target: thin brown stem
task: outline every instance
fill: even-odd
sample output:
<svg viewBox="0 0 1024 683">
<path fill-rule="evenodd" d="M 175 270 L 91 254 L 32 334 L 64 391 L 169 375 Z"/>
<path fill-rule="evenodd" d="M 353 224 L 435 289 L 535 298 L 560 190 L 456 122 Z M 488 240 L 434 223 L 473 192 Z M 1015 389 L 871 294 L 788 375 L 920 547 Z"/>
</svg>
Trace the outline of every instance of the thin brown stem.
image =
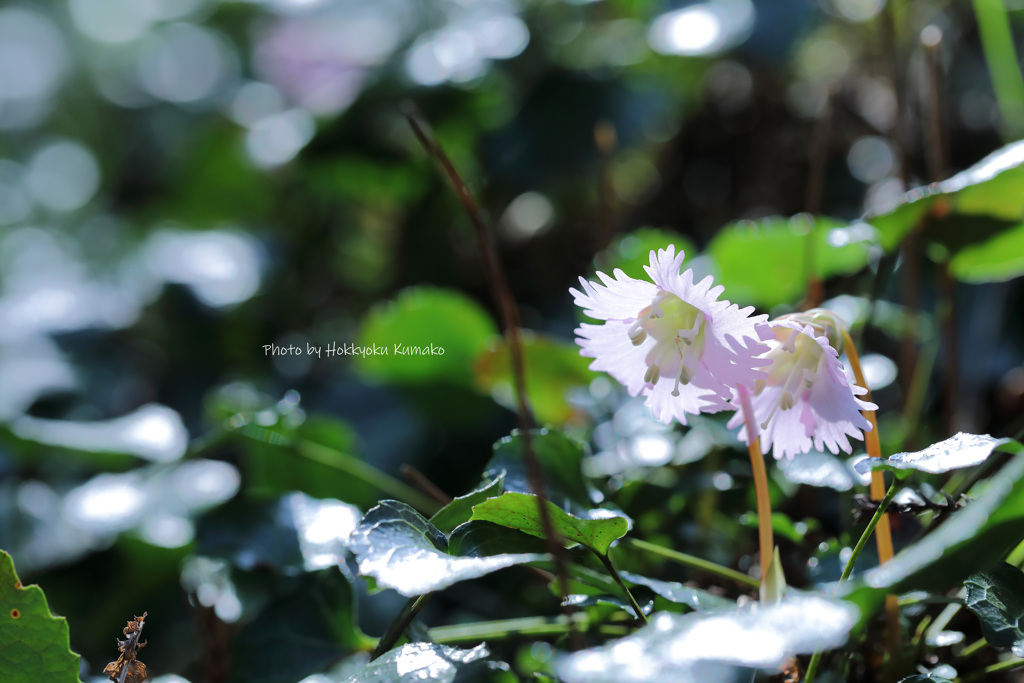
<svg viewBox="0 0 1024 683">
<path fill-rule="evenodd" d="M 449 504 L 453 499 L 436 485 L 417 468 L 411 465 L 403 464 L 400 469 L 402 476 L 413 486 L 423 493 L 429 496 L 443 506 Z"/>
<path fill-rule="evenodd" d="M 512 364 L 518 413 L 519 431 L 523 441 L 523 453 L 527 477 L 530 487 L 537 498 L 539 514 L 549 550 L 554 559 L 559 589 L 563 599 L 570 593 L 563 541 L 556 532 L 548 509 L 543 472 L 533 446 L 532 431 L 534 420 L 527 396 L 524 361 L 520 331 L 518 309 L 497 255 L 497 251 L 479 204 L 439 143 L 433 136 L 412 105 L 404 107 L 404 113 L 415 136 L 440 166 L 460 201 L 470 221 L 489 285 L 502 319 Z M 571 605 L 563 605 L 571 627 L 574 622 L 571 617 L 573 609 Z M 576 646 L 581 643 L 578 633 L 572 629 L 570 636 Z"/>
<path fill-rule="evenodd" d="M 617 146 L 617 138 L 614 126 L 609 120 L 601 120 L 594 127 L 594 139 L 598 154 L 598 214 L 596 223 L 597 227 L 597 251 L 603 250 L 609 246 L 614 231 L 615 211 L 614 190 L 611 177 L 611 158 Z"/>
<path fill-rule="evenodd" d="M 774 544 L 770 495 L 764 458 L 761 451 L 759 437 L 748 389 L 740 384 L 738 389 L 743 412 L 755 488 L 759 535 L 761 579 L 762 585 L 766 578 L 774 555 Z"/>
<path fill-rule="evenodd" d="M 888 627 L 890 658 L 895 658 L 900 653 L 900 629 L 898 595 L 887 595 L 885 599 Z M 885 513 L 879 520 L 875 529 L 875 534 L 880 564 L 893 559 L 894 551 L 889 513 Z M 847 330 L 843 330 L 844 348 L 850 363 L 857 384 L 868 391 L 861 397 L 866 401 L 871 401 L 870 391 L 864 376 L 858 353 Z M 863 411 L 863 415 L 871 424 L 872 428 L 865 435 L 865 443 L 869 457 L 882 458 L 876 415 L 874 411 Z M 882 471 L 873 469 L 870 488 L 871 500 L 881 501 L 885 498 L 886 488 Z"/>
</svg>

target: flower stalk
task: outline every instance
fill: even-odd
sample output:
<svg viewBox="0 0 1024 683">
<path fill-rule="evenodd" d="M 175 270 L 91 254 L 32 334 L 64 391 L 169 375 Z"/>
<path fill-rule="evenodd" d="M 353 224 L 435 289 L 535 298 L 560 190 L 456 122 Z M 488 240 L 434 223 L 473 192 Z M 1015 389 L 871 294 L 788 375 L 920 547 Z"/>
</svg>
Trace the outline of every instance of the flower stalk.
<svg viewBox="0 0 1024 683">
<path fill-rule="evenodd" d="M 743 385 L 737 385 L 743 411 L 748 447 L 754 479 L 759 535 L 761 578 L 767 577 L 774 551 L 774 542 L 772 524 L 770 499 L 767 474 L 754 415 L 751 407 L 749 389 Z"/>
</svg>

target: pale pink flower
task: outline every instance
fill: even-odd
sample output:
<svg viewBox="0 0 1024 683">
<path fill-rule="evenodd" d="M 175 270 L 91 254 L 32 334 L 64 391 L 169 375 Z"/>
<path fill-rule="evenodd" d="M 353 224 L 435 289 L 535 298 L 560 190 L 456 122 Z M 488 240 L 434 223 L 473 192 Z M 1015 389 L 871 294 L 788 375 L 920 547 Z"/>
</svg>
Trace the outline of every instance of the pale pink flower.
<svg viewBox="0 0 1024 683">
<path fill-rule="evenodd" d="M 769 362 L 760 357 L 768 348 L 759 341 L 771 337 L 764 315 L 751 317 L 752 307 L 742 309 L 719 298 L 725 287 L 713 285 L 711 276 L 694 285 L 692 270 L 679 274 L 684 255 L 673 247 L 650 253 L 650 265 L 644 268 L 653 282 L 631 278 L 617 268 L 613 278 L 601 272 L 596 273 L 603 285 L 580 278 L 583 291 L 569 290 L 588 316 L 605 322 L 598 325 L 582 323 L 576 332 L 581 355 L 595 359 L 589 368 L 610 374 L 634 396 L 643 393 L 654 417 L 667 424 L 674 419 L 686 425 L 686 414 L 730 409 L 729 399 L 736 384 L 750 385 L 766 375 L 757 368 Z"/>
<path fill-rule="evenodd" d="M 769 323 L 775 336 L 765 357 L 771 361 L 766 379 L 757 382 L 750 403 L 759 430 L 762 452 L 772 449 L 776 459 L 793 457 L 813 449 L 852 452 L 848 436 L 860 440 L 872 425 L 859 411 L 876 409 L 877 405 L 858 399 L 868 391 L 852 383 L 846 375 L 837 350 L 842 345 L 841 322 L 831 311 L 816 309 L 808 312 L 783 316 Z M 731 428 L 743 425 L 744 415 L 739 399 L 732 402 L 737 412 L 727 425 Z M 740 429 L 739 439 L 747 444 L 746 430 Z"/>
</svg>

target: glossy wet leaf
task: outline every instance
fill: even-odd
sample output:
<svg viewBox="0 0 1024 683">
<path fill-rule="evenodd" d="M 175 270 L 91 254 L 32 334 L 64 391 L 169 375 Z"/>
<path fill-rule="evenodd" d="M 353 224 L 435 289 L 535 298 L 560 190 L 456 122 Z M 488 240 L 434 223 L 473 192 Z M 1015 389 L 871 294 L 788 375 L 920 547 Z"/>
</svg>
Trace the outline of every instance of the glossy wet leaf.
<svg viewBox="0 0 1024 683">
<path fill-rule="evenodd" d="M 886 591 L 901 593 L 913 590 L 945 590 L 975 573 L 992 568 L 1024 535 L 1024 454 L 1018 455 L 982 485 L 971 490 L 972 501 L 955 512 L 922 539 L 900 551 L 891 561 L 867 571 L 843 592 L 859 606 L 865 618 L 879 607 Z"/>
<path fill-rule="evenodd" d="M 707 591 L 685 585 L 677 582 L 663 581 L 649 578 L 632 572 L 620 571 L 621 578 L 632 584 L 644 586 L 650 589 L 658 595 L 672 602 L 685 605 L 696 611 L 723 609 L 734 607 L 735 602 L 726 598 L 712 594 Z"/>
<path fill-rule="evenodd" d="M 857 272 L 868 264 L 874 229 L 864 224 L 850 225 L 846 222 L 826 217 L 818 217 L 812 220 L 803 215 L 791 218 L 773 217 L 752 221 L 743 221 L 724 227 L 709 244 L 708 253 L 714 260 L 718 271 L 717 284 L 725 285 L 727 298 L 743 306 L 752 304 L 765 307 L 794 302 L 806 294 L 808 281 L 807 250 L 809 243 L 813 250 L 812 259 L 816 275 L 822 279 L 837 275 Z"/>
<path fill-rule="evenodd" d="M 374 578 L 378 587 L 393 589 L 405 596 L 412 597 L 442 589 L 464 580 L 480 577 L 510 566 L 544 560 L 548 556 L 537 553 L 507 553 L 484 557 L 458 557 L 449 554 L 447 538 L 425 518 L 408 505 L 395 501 L 384 501 L 369 511 L 349 538 L 349 548 L 356 556 L 360 574 Z"/>
<path fill-rule="evenodd" d="M 846 491 L 852 489 L 856 483 L 855 475 L 852 469 L 846 461 L 828 453 L 816 452 L 809 452 L 793 459 L 782 459 L 777 462 L 778 468 L 788 480 L 794 483 L 818 487 L 825 487 L 840 491 Z"/>
<path fill-rule="evenodd" d="M 535 429 L 531 431 L 533 449 L 543 472 L 548 500 L 566 509 L 590 509 L 593 505 L 589 486 L 583 472 L 583 465 L 586 449 L 582 443 L 558 431 L 546 429 Z M 533 493 L 529 484 L 525 461 L 523 436 L 515 429 L 511 435 L 496 442 L 493 447 L 493 454 L 485 469 L 485 478 L 492 477 L 501 471 L 505 471 L 504 488 L 506 492 Z"/>
<path fill-rule="evenodd" d="M 473 380 L 473 362 L 497 332 L 494 322 L 480 305 L 460 292 L 430 287 L 414 287 L 402 291 L 394 300 L 377 305 L 363 318 L 355 345 L 373 352 L 353 356 L 353 360 L 360 371 L 377 380 L 410 385 L 438 382 L 469 386 Z"/>
<path fill-rule="evenodd" d="M 488 658 L 490 654 L 485 645 L 481 644 L 471 649 L 461 649 L 433 643 L 417 642 L 407 644 L 388 652 L 372 662 L 345 682 L 348 683 L 418 683 L 422 681 L 445 683 L 463 682 L 470 683 L 485 675 L 489 668 Z"/>
<path fill-rule="evenodd" d="M 987 460 L 995 450 L 1001 450 L 1015 452 L 1020 450 L 1020 444 L 1008 438 L 995 438 L 988 435 L 969 434 L 961 432 L 952 437 L 934 444 L 920 451 L 897 453 L 887 458 L 875 459 L 865 459 L 858 462 L 855 467 L 858 472 L 866 473 L 874 469 L 884 469 L 898 472 L 905 475 L 908 470 L 932 474 L 937 474 L 981 464 Z"/>
<path fill-rule="evenodd" d="M 600 519 L 582 519 L 569 514 L 547 501 L 554 530 L 568 542 L 580 544 L 606 555 L 612 542 L 626 534 L 630 527 L 627 518 L 616 516 Z M 473 507 L 473 519 L 490 522 L 522 531 L 533 536 L 545 538 L 538 503 L 538 498 L 530 494 L 516 493 L 506 493 L 499 497 L 487 500 Z"/>
<path fill-rule="evenodd" d="M 981 216 L 1005 222 L 1006 227 L 1019 222 L 1024 216 L 1024 143 L 1018 141 L 1001 148 L 967 169 L 944 181 L 911 189 L 897 204 L 877 215 L 865 219 L 879 230 L 881 244 L 887 252 L 898 246 L 915 225 L 920 224 L 925 214 L 940 206 L 940 215 L 959 214 L 969 216 Z"/>
<path fill-rule="evenodd" d="M 967 607 L 979 618 L 985 638 L 993 646 L 1005 648 L 1016 647 L 1024 647 L 1024 573 L 1018 568 L 1006 563 L 999 563 L 990 570 L 972 575 L 964 582 L 967 592 L 965 601 Z"/>
<path fill-rule="evenodd" d="M 42 681 L 57 683 L 79 683 L 80 656 L 70 650 L 69 631 L 66 619 L 52 614 L 42 589 L 36 585 L 23 586 L 18 578 L 12 557 L 0 549 L 0 679 L 6 683 L 38 683 Z"/>
<path fill-rule="evenodd" d="M 467 494 L 455 498 L 430 518 L 430 522 L 439 530 L 444 533 L 449 533 L 458 526 L 472 519 L 472 507 L 490 497 L 500 496 L 504 489 L 505 472 L 500 472 L 479 487 Z"/>
<path fill-rule="evenodd" d="M 790 656 L 835 648 L 844 644 L 857 619 L 857 609 L 849 603 L 815 594 L 792 595 L 773 605 L 750 604 L 743 607 L 679 615 L 662 612 L 652 617 L 649 624 L 630 636 L 563 657 L 556 663 L 557 672 L 566 683 L 637 683 L 651 681 L 692 681 L 730 680 L 738 668 L 777 671 Z"/>
<path fill-rule="evenodd" d="M 292 683 L 320 670 L 354 650 L 372 647 L 373 641 L 359 631 L 355 624 L 355 611 L 352 587 L 338 569 L 333 568 L 304 575 L 296 587 L 269 604 L 257 617 L 240 631 L 234 641 L 233 681 L 248 683 Z"/>
<path fill-rule="evenodd" d="M 474 557 L 486 557 L 509 553 L 545 553 L 547 549 L 545 541 L 517 530 L 484 521 L 469 521 L 459 526 L 450 534 L 448 550 L 449 554 L 457 556 Z"/>
<path fill-rule="evenodd" d="M 578 347 L 573 343 L 522 330 L 522 343 L 528 400 L 538 422 L 559 425 L 564 424 L 579 412 L 568 400 L 572 392 L 584 389 L 598 375 L 588 369 L 591 360 L 580 356 Z M 476 359 L 474 365 L 474 383 L 478 391 L 489 395 L 504 407 L 514 411 L 518 409 L 508 347 L 503 337 L 495 335 L 488 343 L 487 347 Z"/>
</svg>

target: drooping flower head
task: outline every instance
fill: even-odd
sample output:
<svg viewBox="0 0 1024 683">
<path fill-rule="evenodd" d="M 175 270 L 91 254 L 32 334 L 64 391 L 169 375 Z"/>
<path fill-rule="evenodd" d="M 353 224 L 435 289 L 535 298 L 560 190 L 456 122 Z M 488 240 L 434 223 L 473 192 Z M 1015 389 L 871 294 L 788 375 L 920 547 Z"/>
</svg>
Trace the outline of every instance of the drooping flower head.
<svg viewBox="0 0 1024 683">
<path fill-rule="evenodd" d="M 867 393 L 866 389 L 850 382 L 839 359 L 845 325 L 833 312 L 823 309 L 781 316 L 770 323 L 774 338 L 765 357 L 770 361 L 767 378 L 756 383 L 751 402 L 751 408 L 760 431 L 761 448 L 765 453 L 772 448 L 776 458 L 792 458 L 811 449 L 852 452 L 848 437 L 863 439 L 863 432 L 871 429 L 871 424 L 859 411 L 877 409 L 876 405 L 856 398 Z M 744 417 L 740 400 L 733 400 L 738 413 L 728 423 L 729 428 L 742 426 Z M 741 428 L 738 438 L 747 444 L 747 432 Z"/>
<path fill-rule="evenodd" d="M 582 323 L 576 332 L 581 355 L 595 359 L 589 368 L 610 374 L 634 396 L 643 393 L 654 417 L 667 424 L 674 419 L 686 425 L 686 413 L 712 412 L 731 408 L 728 402 L 735 384 L 751 385 L 765 374 L 757 368 L 769 362 L 759 356 L 768 349 L 760 341 L 771 337 L 763 316 L 750 317 L 753 307 L 741 309 L 727 301 L 718 301 L 725 287 L 713 285 L 711 276 L 694 285 L 692 269 L 680 274 L 684 254 L 671 245 L 666 249 L 650 253 L 650 265 L 644 267 L 652 281 L 633 279 L 617 268 L 613 278 L 601 272 L 596 273 L 603 285 L 580 278 L 582 290 L 569 289 L 588 316 L 605 322 L 599 325 Z"/>
</svg>

